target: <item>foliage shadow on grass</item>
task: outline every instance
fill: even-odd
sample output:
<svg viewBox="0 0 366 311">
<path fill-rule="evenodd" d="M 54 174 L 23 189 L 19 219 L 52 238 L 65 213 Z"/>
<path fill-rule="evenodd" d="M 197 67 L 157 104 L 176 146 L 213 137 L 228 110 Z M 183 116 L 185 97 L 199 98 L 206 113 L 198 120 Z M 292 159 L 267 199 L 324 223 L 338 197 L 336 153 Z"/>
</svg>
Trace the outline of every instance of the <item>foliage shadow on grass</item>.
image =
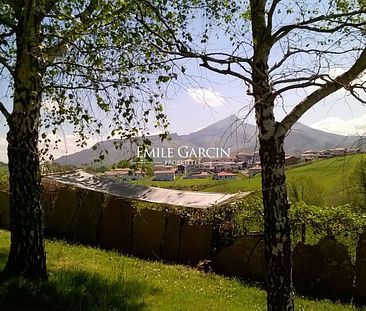
<svg viewBox="0 0 366 311">
<path fill-rule="evenodd" d="M 73 270 L 57 270 L 50 273 L 50 278 L 48 282 L 42 282 L 38 284 L 33 284 L 21 278 L 17 278 L 0 284 L 0 310 L 25 311 L 97 311 L 120 311 L 124 310 L 135 311 L 146 310 L 146 305 L 144 301 L 144 297 L 159 292 L 159 288 L 155 288 L 137 280 L 125 280 L 122 275 L 111 278 L 105 278 L 95 273 L 91 273 L 80 270 Z"/>
</svg>

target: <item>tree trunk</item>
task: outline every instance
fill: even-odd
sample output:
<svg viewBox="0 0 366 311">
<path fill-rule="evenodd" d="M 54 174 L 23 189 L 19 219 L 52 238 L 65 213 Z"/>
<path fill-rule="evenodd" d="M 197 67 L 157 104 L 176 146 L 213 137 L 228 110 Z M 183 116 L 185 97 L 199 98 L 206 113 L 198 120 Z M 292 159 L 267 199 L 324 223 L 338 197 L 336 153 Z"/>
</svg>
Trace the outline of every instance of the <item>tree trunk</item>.
<svg viewBox="0 0 366 311">
<path fill-rule="evenodd" d="M 41 183 L 37 145 L 38 141 L 38 128 L 36 112 L 32 110 L 27 114 L 12 113 L 9 125 L 10 129 L 8 133 L 8 146 L 10 193 L 10 219 L 11 241 L 10 251 L 7 264 L 1 275 L 6 278 L 21 275 L 32 280 L 37 279 L 47 279 L 46 266 L 46 261 L 43 236 L 43 213 L 41 205 Z"/>
<path fill-rule="evenodd" d="M 41 205 L 41 182 L 38 147 L 38 135 L 40 123 L 40 114 L 42 83 L 42 77 L 44 73 L 44 68 L 40 62 L 41 30 L 36 11 L 37 5 L 34 1 L 28 1 L 23 8 L 22 14 L 19 18 L 16 34 L 17 46 L 17 60 L 14 73 L 14 90 L 13 111 L 8 119 L 9 131 L 7 136 L 8 144 L 9 175 L 10 191 L 10 219 L 11 241 L 10 251 L 7 263 L 1 274 L 2 279 L 6 279 L 13 276 L 22 276 L 34 280 L 47 278 L 43 233 L 43 213 Z"/>
<path fill-rule="evenodd" d="M 274 136 L 270 136 L 266 139 L 260 139 L 260 154 L 262 169 L 262 188 L 264 209 L 265 233 L 265 248 L 267 283 L 267 306 L 269 311 L 287 311 L 294 310 L 293 301 L 292 276 L 292 264 L 291 251 L 290 228 L 288 215 L 289 205 L 287 197 L 285 171 L 284 167 L 285 155 L 283 147 L 283 142 L 284 138 L 277 138 Z"/>
</svg>

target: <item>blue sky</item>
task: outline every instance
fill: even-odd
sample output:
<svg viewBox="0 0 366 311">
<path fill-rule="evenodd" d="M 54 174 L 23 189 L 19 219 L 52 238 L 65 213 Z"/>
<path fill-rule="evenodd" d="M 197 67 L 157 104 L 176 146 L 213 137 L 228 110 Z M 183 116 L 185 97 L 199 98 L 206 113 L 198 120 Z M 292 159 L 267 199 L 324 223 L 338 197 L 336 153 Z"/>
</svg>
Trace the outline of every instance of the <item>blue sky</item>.
<svg viewBox="0 0 366 311">
<path fill-rule="evenodd" d="M 192 84 L 182 82 L 179 86 L 171 87 L 168 93 L 168 99 L 165 106 L 168 114 L 171 125 L 171 131 L 181 134 L 186 134 L 204 127 L 220 120 L 234 114 L 244 117 L 249 112 L 252 105 L 251 97 L 246 94 L 246 88 L 244 84 L 236 79 L 205 71 L 201 71 L 197 68 L 193 68 L 195 73 L 200 72 L 195 78 L 196 82 Z M 363 135 L 366 131 L 366 106 L 357 101 L 343 90 L 340 90 L 311 108 L 299 121 L 309 126 L 322 130 L 343 135 L 356 134 Z M 290 109 L 304 97 L 304 92 L 294 92 L 284 97 L 284 105 L 276 108 L 276 116 L 278 120 L 282 119 Z M 254 114 L 252 112 L 247 119 L 248 123 L 255 124 Z"/>
</svg>

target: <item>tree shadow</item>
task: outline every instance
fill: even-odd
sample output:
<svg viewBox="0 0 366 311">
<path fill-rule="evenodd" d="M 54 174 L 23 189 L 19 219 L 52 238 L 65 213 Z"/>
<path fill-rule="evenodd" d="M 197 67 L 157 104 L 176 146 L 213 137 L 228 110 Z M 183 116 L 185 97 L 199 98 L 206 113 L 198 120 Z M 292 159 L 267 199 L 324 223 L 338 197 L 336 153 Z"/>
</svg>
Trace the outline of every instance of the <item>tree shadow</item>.
<svg viewBox="0 0 366 311">
<path fill-rule="evenodd" d="M 95 273 L 91 273 L 80 270 L 55 270 L 50 272 L 50 280 L 47 282 L 42 282 L 38 284 L 34 284 L 21 278 L 13 279 L 4 283 L 0 284 L 0 310 L 25 311 L 98 311 L 112 311 L 129 310 L 133 311 L 146 310 L 147 307 L 144 301 L 145 296 L 159 292 L 160 290 L 137 280 L 125 280 L 122 275 L 108 278 Z"/>
</svg>

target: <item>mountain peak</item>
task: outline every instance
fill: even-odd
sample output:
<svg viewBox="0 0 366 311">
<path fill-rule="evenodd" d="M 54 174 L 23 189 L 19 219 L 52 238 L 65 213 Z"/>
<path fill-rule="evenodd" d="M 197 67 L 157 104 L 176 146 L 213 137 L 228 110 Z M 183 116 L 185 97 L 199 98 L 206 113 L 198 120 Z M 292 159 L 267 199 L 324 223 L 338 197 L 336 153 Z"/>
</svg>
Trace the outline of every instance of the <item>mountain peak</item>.
<svg viewBox="0 0 366 311">
<path fill-rule="evenodd" d="M 226 118 L 212 124 L 188 135 L 180 135 L 176 133 L 171 134 L 171 140 L 161 142 L 158 135 L 149 136 L 153 148 L 176 148 L 180 146 L 188 146 L 192 148 L 229 148 L 232 155 L 240 151 L 252 152 L 258 149 L 257 133 L 257 129 L 254 125 L 247 123 L 235 115 L 231 115 Z M 340 135 L 328 133 L 311 128 L 303 124 L 298 122 L 293 127 L 285 139 L 285 150 L 287 154 L 294 154 L 305 150 L 314 149 L 319 150 L 340 147 L 351 147 L 358 138 L 356 137 L 348 137 Z M 130 158 L 135 155 L 136 146 L 132 147 L 130 143 L 126 143 L 123 149 L 116 149 L 111 141 L 104 141 L 97 144 L 99 147 L 103 147 L 108 151 L 103 164 L 110 164 L 117 163 L 121 160 Z M 98 158 L 100 152 L 100 148 L 97 150 L 87 149 L 73 154 L 61 157 L 55 161 L 58 163 L 72 165 L 91 164 Z"/>
</svg>

